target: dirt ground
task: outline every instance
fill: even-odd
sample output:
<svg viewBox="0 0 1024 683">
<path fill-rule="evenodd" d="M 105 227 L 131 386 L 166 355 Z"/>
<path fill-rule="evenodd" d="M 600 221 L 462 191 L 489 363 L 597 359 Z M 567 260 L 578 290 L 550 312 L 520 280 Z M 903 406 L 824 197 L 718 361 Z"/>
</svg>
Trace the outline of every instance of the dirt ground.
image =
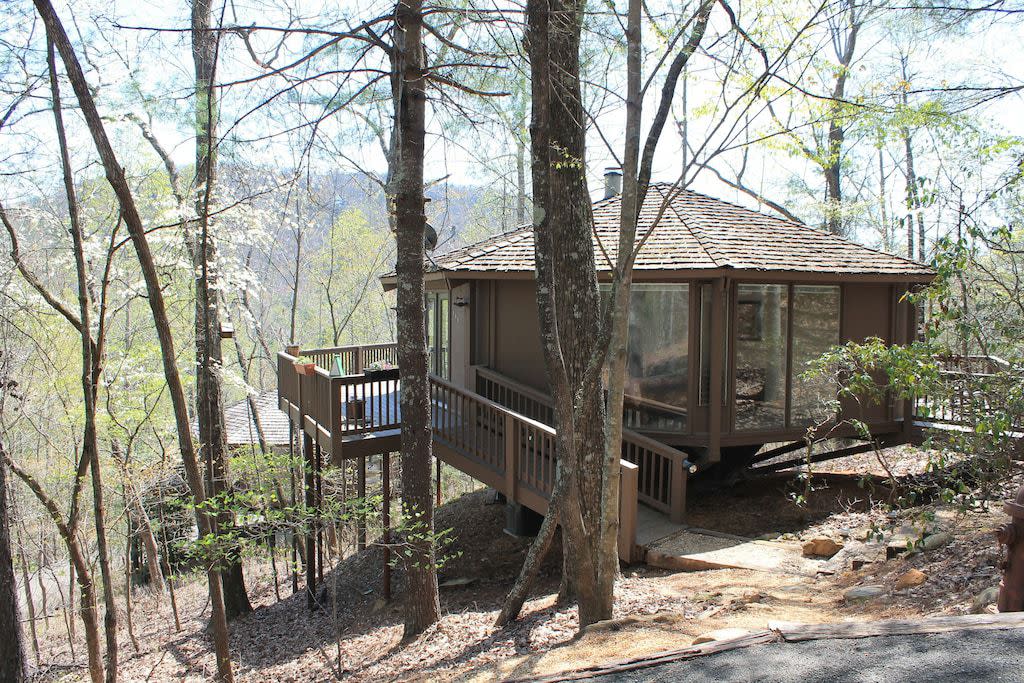
<svg viewBox="0 0 1024 683">
<path fill-rule="evenodd" d="M 232 623 L 232 649 L 239 681 L 495 680 L 546 674 L 688 645 L 697 636 L 723 628 L 762 629 L 771 621 L 815 623 L 848 620 L 867 620 L 991 609 L 988 604 L 975 605 L 978 594 L 998 584 L 998 553 L 990 531 L 1005 519 L 999 511 L 958 512 L 938 505 L 886 515 L 854 477 L 830 476 L 817 481 L 805 504 L 797 505 L 792 495 L 805 490 L 789 475 L 744 482 L 727 491 L 695 491 L 688 503 L 688 524 L 740 535 L 798 541 L 824 536 L 850 546 L 867 545 L 874 561 L 855 569 L 845 565 L 813 577 L 736 569 L 675 573 L 640 565 L 626 568 L 617 584 L 615 620 L 592 626 L 579 636 L 574 607 L 554 604 L 560 560 L 556 544 L 521 619 L 509 628 L 496 630 L 492 624 L 503 596 L 517 572 L 529 541 L 503 534 L 504 506 L 493 503 L 493 492 L 482 490 L 464 496 L 438 510 L 438 526 L 458 530 L 451 552 L 456 555 L 440 573 L 443 620 L 416 639 L 402 644 L 401 604 L 381 600 L 381 553 L 374 549 L 349 558 L 328 573 L 320 611 L 309 612 L 303 591 L 293 596 L 286 582 L 281 583 L 282 600 L 276 600 L 272 575 L 264 562 L 247 564 L 247 578 L 255 612 Z M 134 598 L 134 629 L 139 651 L 131 643 L 122 615 L 122 679 L 129 681 L 207 680 L 215 668 L 204 626 L 207 613 L 204 582 L 196 576 L 178 586 L 177 598 L 183 629 L 176 633 L 167 599 L 140 592 Z M 76 644 L 77 664 L 72 663 L 63 623 L 54 622 L 43 638 L 44 660 L 52 664 L 40 677 L 49 680 L 78 680 L 84 676 L 82 643 Z M 935 532 L 949 533 L 949 541 L 933 550 L 882 560 L 887 542 L 913 540 Z M 881 586 L 880 595 L 865 601 L 846 601 L 844 591 L 864 584 Z M 912 568 L 925 573 L 924 583 L 897 591 L 896 582 Z M 889 534 L 879 543 L 864 540 L 877 529 Z M 909 451 L 897 460 L 921 461 L 920 454 Z M 1020 483 L 1020 471 L 1005 492 Z"/>
</svg>

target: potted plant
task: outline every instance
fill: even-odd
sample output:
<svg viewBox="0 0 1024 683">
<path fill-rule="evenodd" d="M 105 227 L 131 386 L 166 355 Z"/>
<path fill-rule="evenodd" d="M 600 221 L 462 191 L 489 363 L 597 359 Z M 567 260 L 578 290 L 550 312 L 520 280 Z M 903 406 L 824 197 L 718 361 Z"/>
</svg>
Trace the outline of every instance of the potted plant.
<svg viewBox="0 0 1024 683">
<path fill-rule="evenodd" d="M 366 404 L 364 399 L 357 399 L 346 400 L 344 411 L 344 415 L 347 422 L 351 424 L 360 424 L 366 421 Z"/>
<path fill-rule="evenodd" d="M 285 353 L 291 356 L 296 357 L 300 356 L 301 354 L 299 345 L 291 344 L 285 346 Z"/>
<path fill-rule="evenodd" d="M 315 374 L 316 363 L 306 356 L 298 355 L 293 364 L 297 374 L 309 376 Z"/>
<path fill-rule="evenodd" d="M 364 375 L 371 380 L 399 380 L 399 368 L 395 365 L 387 361 L 375 361 L 364 368 Z"/>
</svg>

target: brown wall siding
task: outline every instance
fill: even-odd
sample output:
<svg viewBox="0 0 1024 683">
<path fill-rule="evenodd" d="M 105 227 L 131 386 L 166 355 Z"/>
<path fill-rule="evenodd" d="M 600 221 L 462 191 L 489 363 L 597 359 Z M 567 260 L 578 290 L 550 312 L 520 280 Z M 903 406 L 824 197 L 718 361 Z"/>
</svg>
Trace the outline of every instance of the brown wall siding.
<svg viewBox="0 0 1024 683">
<path fill-rule="evenodd" d="M 536 304 L 535 285 L 533 281 L 507 281 L 494 281 L 495 291 L 494 304 L 495 308 L 494 323 L 494 357 L 491 367 L 500 373 L 536 389 L 546 391 L 548 386 L 540 336 Z"/>
<path fill-rule="evenodd" d="M 893 284 L 847 284 L 843 286 L 841 332 L 843 341 L 852 341 L 861 342 L 872 336 L 879 337 L 890 343 L 894 340 L 893 327 L 895 298 Z M 846 415 L 851 418 L 862 419 L 868 422 L 878 422 L 887 420 L 890 416 L 889 407 L 875 404 L 863 406 L 863 412 L 850 402 L 844 404 Z M 902 342 L 902 334 L 895 339 Z"/>
</svg>

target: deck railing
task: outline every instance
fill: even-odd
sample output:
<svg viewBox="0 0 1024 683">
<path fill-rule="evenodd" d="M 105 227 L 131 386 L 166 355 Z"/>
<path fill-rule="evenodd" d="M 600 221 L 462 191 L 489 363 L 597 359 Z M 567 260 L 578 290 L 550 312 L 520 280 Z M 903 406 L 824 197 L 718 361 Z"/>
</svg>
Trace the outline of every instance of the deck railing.
<svg viewBox="0 0 1024 683">
<path fill-rule="evenodd" d="M 668 514 L 674 522 L 682 522 L 685 516 L 685 500 L 686 484 L 691 466 L 687 454 L 648 437 L 628 429 L 623 429 L 622 442 L 622 459 L 638 466 L 638 499 L 652 507 Z M 547 424 L 555 423 L 552 399 L 542 392 L 517 382 L 490 369 L 477 366 L 475 370 L 477 393 L 517 412 Z"/>
</svg>

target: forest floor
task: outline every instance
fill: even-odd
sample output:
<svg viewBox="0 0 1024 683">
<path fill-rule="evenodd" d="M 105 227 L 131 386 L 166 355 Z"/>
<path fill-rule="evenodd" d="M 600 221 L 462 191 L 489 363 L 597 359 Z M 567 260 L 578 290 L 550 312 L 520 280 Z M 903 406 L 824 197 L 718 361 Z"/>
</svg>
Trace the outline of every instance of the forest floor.
<svg viewBox="0 0 1024 683">
<path fill-rule="evenodd" d="M 252 561 L 245 566 L 254 612 L 232 622 L 232 652 L 239 681 L 495 680 L 538 676 L 688 645 L 698 636 L 722 629 L 758 630 L 771 621 L 818 623 L 991 611 L 999 556 L 991 531 L 1006 519 L 997 506 L 966 512 L 939 503 L 887 514 L 857 476 L 842 475 L 843 461 L 831 465 L 832 474 L 815 482 L 810 493 L 791 475 L 754 479 L 725 490 L 694 491 L 688 502 L 689 524 L 740 535 L 800 542 L 816 538 L 830 538 L 846 547 L 815 576 L 732 569 L 674 573 L 639 564 L 625 569 L 616 586 L 615 619 L 591 626 L 578 636 L 575 607 L 556 604 L 560 552 L 556 542 L 521 619 L 505 630 L 492 627 L 502 600 L 518 571 L 529 541 L 504 534 L 504 505 L 493 504 L 493 491 L 471 492 L 438 509 L 438 527 L 455 529 L 454 556 L 440 572 L 443 619 L 416 639 L 403 643 L 401 602 L 385 603 L 381 597 L 381 550 L 374 548 L 347 558 L 326 575 L 319 611 L 308 611 L 304 591 L 293 595 L 283 580 L 278 601 L 268 563 Z M 205 626 L 208 613 L 204 580 L 197 576 L 182 581 L 176 593 L 182 629 L 176 632 L 167 597 L 136 590 L 134 601 L 135 648 L 121 616 L 121 676 L 126 681 L 208 680 L 215 666 Z M 72 664 L 66 631 L 58 615 L 41 637 L 44 680 L 76 680 L 85 676 L 82 643 L 75 645 L 79 664 Z M 920 450 L 904 447 L 886 452 L 898 474 L 919 472 L 927 460 Z M 929 548 L 885 559 L 885 548 L 930 537 Z M 1019 467 L 994 498 L 1009 496 L 1024 478 Z M 852 464 L 862 473 L 873 468 L 869 459 Z M 909 574 L 916 585 L 902 587 Z"/>
</svg>

